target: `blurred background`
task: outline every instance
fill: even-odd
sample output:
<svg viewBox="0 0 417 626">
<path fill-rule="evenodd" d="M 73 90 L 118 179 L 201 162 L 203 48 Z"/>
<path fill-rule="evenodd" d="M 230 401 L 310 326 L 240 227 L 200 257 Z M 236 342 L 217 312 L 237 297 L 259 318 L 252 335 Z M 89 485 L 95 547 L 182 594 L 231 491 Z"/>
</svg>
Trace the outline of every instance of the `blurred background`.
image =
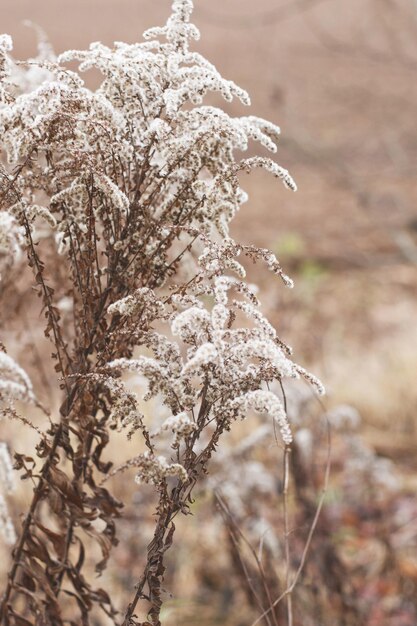
<svg viewBox="0 0 417 626">
<path fill-rule="evenodd" d="M 266 174 L 258 171 L 241 181 L 250 198 L 233 225 L 235 239 L 273 249 L 287 272 L 295 279 L 295 290 L 289 291 L 259 268 L 250 276 L 260 284 L 263 304 L 283 339 L 294 347 L 296 360 L 320 376 L 328 389 L 325 410 L 348 404 L 361 416 L 360 434 L 368 449 L 378 458 L 390 461 L 399 483 L 395 495 L 380 499 L 377 519 L 371 518 L 356 508 L 345 524 L 350 534 L 348 547 L 334 534 L 335 549 L 351 555 L 372 543 L 368 559 L 375 564 L 375 552 L 387 546 L 387 537 L 381 535 L 381 518 L 386 525 L 400 506 L 409 507 L 399 523 L 407 525 L 407 560 L 388 551 L 379 570 L 365 570 L 359 587 L 382 606 L 381 613 L 364 612 L 351 623 L 405 625 L 416 624 L 415 599 L 417 576 L 417 508 L 413 505 L 417 484 L 417 425 L 416 414 L 417 388 L 417 185 L 416 174 L 417 146 L 416 106 L 417 100 L 417 6 L 416 0 L 261 0 L 195 0 L 194 22 L 203 35 L 196 48 L 218 67 L 221 73 L 249 91 L 252 102 L 250 113 L 280 124 L 283 132 L 277 159 L 295 177 L 300 190 L 293 195 Z M 36 33 L 22 24 L 30 19 L 43 28 L 57 53 L 70 48 L 86 48 L 90 42 L 140 41 L 144 28 L 164 23 L 170 11 L 170 0 L 0 0 L 2 15 L 1 31 L 12 34 L 16 59 L 36 55 Z M 216 576 L 213 566 L 198 575 L 186 552 L 182 554 L 180 597 L 196 598 L 198 587 L 215 583 L 203 579 Z M 236 609 L 223 612 L 222 624 L 251 624 L 247 614 Z M 226 109 L 236 115 L 249 113 L 242 106 L 232 103 Z M 208 608 L 202 618 L 209 624 L 221 623 Z M 116 557 L 125 567 L 135 569 L 125 552 Z M 311 624 L 343 624 L 342 618 L 330 622 L 318 617 Z M 187 618 L 176 608 L 167 623 Z M 359 564 L 345 560 L 353 576 Z M 221 601 L 217 595 L 205 602 L 211 606 Z M 187 529 L 199 526 L 198 515 Z M 190 534 L 190 551 L 197 535 Z"/>
</svg>

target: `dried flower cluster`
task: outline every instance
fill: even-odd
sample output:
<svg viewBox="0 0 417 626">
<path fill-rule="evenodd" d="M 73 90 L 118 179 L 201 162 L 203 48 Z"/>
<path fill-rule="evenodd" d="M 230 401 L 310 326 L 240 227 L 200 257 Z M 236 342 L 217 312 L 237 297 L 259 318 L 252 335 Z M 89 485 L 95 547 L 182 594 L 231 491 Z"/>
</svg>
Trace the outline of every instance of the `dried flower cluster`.
<svg viewBox="0 0 417 626">
<path fill-rule="evenodd" d="M 13 544 L 16 540 L 16 536 L 14 526 L 10 516 L 5 498 L 5 495 L 13 492 L 15 485 L 13 469 L 8 447 L 4 442 L 0 442 L 0 532 L 6 543 Z"/>
<path fill-rule="evenodd" d="M 14 400 L 29 402 L 34 400 L 32 384 L 27 374 L 6 352 L 0 350 L 0 402 L 10 402 Z"/>
<path fill-rule="evenodd" d="M 205 94 L 217 91 L 226 101 L 236 98 L 248 106 L 249 95 L 231 81 L 223 79 L 214 66 L 189 47 L 200 34 L 191 22 L 192 0 L 175 0 L 166 26 L 147 30 L 144 43 L 129 45 L 117 41 L 112 49 L 96 42 L 86 51 L 68 51 L 55 58 L 44 45 L 38 58 L 22 65 L 11 58 L 12 40 L 6 35 L 0 37 L 0 103 L 1 163 L 0 259 L 4 294 L 13 283 L 16 268 L 30 268 L 45 320 L 44 334 L 50 339 L 62 402 L 50 428 L 37 447 L 36 469 L 30 470 L 18 454 L 15 466 L 36 482 L 33 499 L 20 530 L 0 611 L 0 621 L 13 626 L 24 623 L 63 626 L 68 603 L 73 602 L 71 623 L 94 624 L 100 609 L 116 624 L 140 624 L 138 601 L 144 601 L 149 623 L 159 626 L 165 553 L 172 543 L 177 512 L 187 513 L 194 486 L 203 475 L 223 433 L 254 410 L 274 420 L 287 447 L 293 438 L 281 396 L 268 388 L 275 381 L 304 377 L 322 393 L 322 384 L 291 360 L 291 352 L 264 316 L 254 291 L 245 281 L 245 260 L 260 261 L 289 287 L 293 286 L 270 251 L 236 243 L 229 237 L 229 223 L 247 197 L 239 183 L 239 173 L 261 167 L 272 173 L 291 190 L 297 189 L 289 172 L 267 157 L 236 158 L 253 140 L 274 154 L 279 127 L 253 116 L 233 118 L 219 108 L 202 104 Z M 95 571 L 102 572 L 116 539 L 116 521 L 122 506 L 103 485 L 106 479 L 129 467 L 136 467 L 136 480 L 153 484 L 158 497 L 154 537 L 149 546 L 143 575 L 124 614 L 116 611 L 106 590 L 95 588 L 82 572 L 83 555 L 94 539 L 103 553 Z M 33 400 L 33 390 L 26 373 L 4 352 L 0 352 L 0 395 L 23 401 Z M 138 446 L 138 454 L 126 463 L 106 457 L 106 447 L 114 429 L 125 429 Z M 79 73 L 93 68 L 103 77 L 97 90 L 88 89 Z M 77 60 L 80 72 L 69 70 L 65 64 Z M 149 418 L 151 403 L 160 409 L 154 420 Z"/>
<path fill-rule="evenodd" d="M 401 530 L 394 527 L 390 535 L 382 531 L 369 533 L 370 511 L 378 511 L 376 523 L 386 527 L 382 503 L 398 506 L 401 496 L 400 481 L 393 462 L 377 455 L 360 432 L 361 417 L 352 406 L 341 405 L 325 413 L 315 410 L 314 399 L 309 389 L 294 383 L 286 386 L 286 403 L 291 420 L 303 426 L 296 431 L 291 451 L 290 469 L 291 491 L 291 534 L 287 537 L 281 530 L 286 521 L 282 501 L 286 480 L 287 466 L 277 467 L 273 424 L 260 422 L 236 445 L 231 434 L 213 460 L 210 475 L 199 486 L 213 495 L 215 517 L 209 523 L 214 526 L 217 518 L 222 520 L 226 533 L 225 549 L 229 555 L 229 566 L 239 579 L 249 605 L 264 618 L 258 622 L 273 625 L 289 623 L 284 600 L 285 591 L 290 588 L 307 548 L 308 558 L 302 571 L 301 584 L 293 588 L 294 624 L 337 624 L 342 613 L 354 624 L 366 621 L 359 592 L 366 582 L 357 579 L 359 554 L 366 553 L 366 539 L 371 544 L 378 538 L 381 544 L 394 545 Z M 369 570 L 377 567 L 380 581 L 389 576 L 385 556 L 379 564 L 374 549 L 361 562 L 367 562 Z M 333 467 L 331 487 L 327 490 L 328 504 L 317 518 L 317 511 L 326 491 L 326 469 L 331 461 Z M 361 516 L 367 529 L 359 541 L 360 549 L 355 552 L 350 545 Z M 332 445 L 322 444 L 331 427 Z M 410 550 L 416 537 L 410 534 L 405 543 Z M 351 552 L 351 564 L 345 555 Z M 306 606 L 315 608 L 306 612 Z M 309 536 L 313 525 L 315 532 Z"/>
</svg>

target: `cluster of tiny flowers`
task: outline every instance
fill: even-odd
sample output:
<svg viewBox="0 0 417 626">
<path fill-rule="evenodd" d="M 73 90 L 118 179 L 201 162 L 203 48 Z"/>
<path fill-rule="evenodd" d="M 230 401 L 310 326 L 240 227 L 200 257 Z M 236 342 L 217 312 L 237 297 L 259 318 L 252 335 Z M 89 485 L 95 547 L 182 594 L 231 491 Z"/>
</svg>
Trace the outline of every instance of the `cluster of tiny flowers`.
<svg viewBox="0 0 417 626">
<path fill-rule="evenodd" d="M 29 402 L 33 402 L 35 398 L 33 391 L 32 384 L 26 372 L 5 352 L 0 350 L 0 402 L 9 403 L 14 400 Z"/>
<path fill-rule="evenodd" d="M 9 97 L 7 88 L 9 79 L 11 72 L 11 63 L 8 54 L 12 49 L 13 45 L 11 37 L 6 34 L 2 34 L 4 35 L 0 35 L 0 105 L 8 103 Z"/>
<path fill-rule="evenodd" d="M 56 228 L 57 223 L 55 218 L 48 208 L 35 204 L 30 205 L 25 201 L 17 203 L 9 208 L 10 213 L 18 218 L 18 219 L 24 217 L 29 223 L 33 222 L 38 218 L 47 223 L 52 229 Z"/>
<path fill-rule="evenodd" d="M 119 209 L 123 212 L 127 211 L 129 207 L 129 200 L 122 190 L 107 176 L 100 173 L 95 176 L 95 182 L 97 187 L 105 196 L 108 202 Z"/>
<path fill-rule="evenodd" d="M 21 252 L 24 241 L 23 229 L 12 214 L 7 211 L 0 211 L 0 281 L 4 278 L 5 272 L 11 267 L 21 258 Z"/>
<path fill-rule="evenodd" d="M 15 486 L 15 480 L 13 467 L 9 452 L 8 445 L 4 442 L 0 442 L 0 482 L 2 491 L 6 493 L 10 493 L 14 490 Z"/>
<path fill-rule="evenodd" d="M 111 315 L 117 313 L 122 316 L 131 317 L 139 313 L 141 314 L 142 318 L 145 318 L 149 320 L 163 317 L 165 307 L 163 303 L 157 298 L 154 291 L 146 287 L 138 289 L 133 293 L 115 302 L 108 307 L 107 312 Z"/>
<path fill-rule="evenodd" d="M 237 408 L 240 413 L 245 417 L 249 409 L 259 413 L 267 413 L 273 417 L 280 429 L 282 439 L 287 446 L 292 442 L 292 435 L 286 414 L 282 403 L 276 395 L 269 391 L 261 390 L 256 390 L 235 399 L 231 404 L 232 408 Z"/>
<path fill-rule="evenodd" d="M 16 535 L 14 526 L 10 516 L 7 504 L 3 494 L 0 493 L 0 532 L 6 544 L 13 545 L 16 541 Z"/>
<path fill-rule="evenodd" d="M 281 179 L 287 188 L 293 191 L 297 191 L 297 186 L 294 180 L 287 170 L 278 165 L 275 161 L 267 158 L 257 157 L 246 159 L 241 162 L 240 167 L 248 172 L 257 167 L 264 169 L 273 174 L 276 178 Z"/>
<path fill-rule="evenodd" d="M 27 374 L 10 356 L 0 349 L 0 416 L 8 414 L 8 409 L 12 408 L 13 401 L 34 402 L 35 398 L 33 391 L 32 384 Z M 11 517 L 10 517 L 5 495 L 13 491 L 15 486 L 13 467 L 9 452 L 9 448 L 5 442 L 0 442 L 0 533 L 6 543 L 11 544 L 15 543 L 16 537 L 14 526 Z"/>
<path fill-rule="evenodd" d="M 158 485 L 168 477 L 176 477 L 183 481 L 186 481 L 188 477 L 186 471 L 182 465 L 177 463 L 169 464 L 164 456 L 154 456 L 149 452 L 144 452 L 144 453 L 135 458 L 133 463 L 138 470 L 135 479 L 136 483 L 151 483 L 155 485 Z"/>
<path fill-rule="evenodd" d="M 251 139 L 275 153 L 279 127 L 255 116 L 233 118 L 219 108 L 201 104 L 207 92 L 218 92 L 227 101 L 235 97 L 248 106 L 250 102 L 247 93 L 232 82 L 223 78 L 212 64 L 199 54 L 189 50 L 191 40 L 198 38 L 198 30 L 190 21 L 193 3 L 187 0 L 173 2 L 173 11 L 165 27 L 147 30 L 144 43 L 129 45 L 117 41 L 112 49 L 96 42 L 86 51 L 67 51 L 56 58 L 42 41 L 42 53 L 27 66 L 28 75 L 38 66 L 39 84 L 24 85 L 24 69 L 9 56 L 13 41 L 5 34 L 0 41 L 0 84 L 4 93 L 0 110 L 0 129 L 2 136 L 2 149 L 12 167 L 36 153 L 37 157 L 15 180 L 10 198 L 10 207 L 18 197 L 23 205 L 34 206 L 33 213 L 43 217 L 58 229 L 57 241 L 62 253 L 62 242 L 69 238 L 72 229 L 86 233 L 88 222 L 85 206 L 92 202 L 96 219 L 103 219 L 110 206 L 115 213 L 119 224 L 127 223 L 133 202 L 140 214 L 146 213 L 152 204 L 153 217 L 168 223 L 194 224 L 203 232 L 211 233 L 214 226 L 223 237 L 228 234 L 228 224 L 247 197 L 238 184 L 237 171 L 263 167 L 279 178 L 293 191 L 296 187 L 288 172 L 269 159 L 254 157 L 240 162 L 235 159 L 235 150 L 246 150 Z M 80 72 L 95 68 L 102 74 L 103 80 L 96 91 L 89 90 L 78 75 L 64 67 L 66 62 L 79 61 Z M 130 243 L 147 250 L 158 249 L 159 242 L 146 232 L 129 232 Z M 136 174 L 131 167 L 132 161 L 140 169 L 146 162 L 146 184 L 138 195 Z M 44 207 L 39 206 L 40 192 L 50 200 Z M 43 155 L 55 154 L 54 167 Z M 19 76 L 13 87 L 9 84 L 12 73 Z M 117 250 L 125 243 L 114 239 Z"/>
<path fill-rule="evenodd" d="M 321 383 L 289 358 L 290 349 L 280 341 L 275 330 L 262 313 L 254 293 L 241 281 L 226 275 L 212 277 L 209 269 L 205 280 L 200 281 L 195 288 L 195 295 L 184 300 L 177 298 L 171 304 L 174 310 L 170 319 L 170 331 L 176 342 L 168 340 L 163 333 L 152 332 L 152 342 L 143 338 L 143 344 L 154 352 L 154 356 L 142 355 L 135 358 L 121 358 L 108 363 L 109 370 L 125 370 L 139 374 L 147 382 L 143 400 L 147 401 L 154 397 L 160 397 L 173 414 L 153 435 L 156 445 L 162 432 L 171 432 L 176 436 L 171 446 L 178 448 L 182 440 L 195 428 L 188 415 L 198 407 L 202 387 L 206 386 L 206 401 L 212 404 L 212 417 L 215 421 L 243 419 L 250 412 L 266 413 L 276 422 L 284 444 L 289 445 L 292 440 L 291 429 L 281 400 L 278 395 L 265 388 L 268 384 L 288 378 L 304 378 L 314 385 L 319 393 L 324 392 Z M 236 320 L 239 311 L 244 313 L 253 327 L 237 327 Z M 240 293 L 243 298 L 237 299 L 232 296 L 233 292 Z M 175 310 L 178 303 L 183 305 L 180 310 Z"/>
<path fill-rule="evenodd" d="M 7 503 L 5 498 L 5 494 L 11 493 L 15 487 L 14 473 L 8 447 L 6 443 L 0 441 L 0 533 L 3 537 L 4 541 L 9 544 L 13 544 L 16 540 L 16 536 L 14 526 L 8 511 Z"/>
<path fill-rule="evenodd" d="M 137 430 L 145 430 L 144 421 L 144 417 L 138 407 L 138 403 L 136 395 L 130 390 L 126 386 L 124 382 L 118 379 L 100 374 L 89 374 L 83 378 L 91 385 L 103 386 L 109 397 L 109 414 L 110 426 L 112 429 L 127 430 L 127 436 L 129 440 Z"/>
<path fill-rule="evenodd" d="M 182 412 L 178 414 L 168 417 L 156 431 L 151 434 L 151 438 L 159 437 L 164 432 L 172 433 L 175 435 L 173 443 L 171 444 L 173 449 L 179 448 L 181 440 L 191 434 L 196 430 L 197 426 L 190 418 L 186 412 Z"/>
</svg>

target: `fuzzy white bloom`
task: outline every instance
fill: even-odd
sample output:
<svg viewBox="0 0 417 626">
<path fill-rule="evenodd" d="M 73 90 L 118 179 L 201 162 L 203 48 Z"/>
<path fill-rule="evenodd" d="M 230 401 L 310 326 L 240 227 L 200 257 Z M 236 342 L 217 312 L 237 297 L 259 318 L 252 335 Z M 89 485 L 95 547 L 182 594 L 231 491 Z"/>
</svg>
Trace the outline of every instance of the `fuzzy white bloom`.
<svg viewBox="0 0 417 626">
<path fill-rule="evenodd" d="M 189 359 L 184 368 L 182 374 L 185 375 L 192 375 L 198 373 L 203 368 L 208 365 L 217 363 L 218 359 L 218 353 L 215 345 L 209 342 L 207 342 L 198 347 L 192 358 Z"/>
<path fill-rule="evenodd" d="M 140 483 L 152 483 L 156 485 L 160 484 L 165 479 L 169 477 L 176 477 L 182 481 L 186 481 L 188 478 L 187 472 L 183 466 L 177 463 L 169 464 L 164 456 L 159 456 L 155 457 L 150 452 L 146 452 L 135 458 L 134 464 L 139 469 L 135 478 L 135 482 Z"/>
<path fill-rule="evenodd" d="M 12 38 L 7 34 L 3 34 L 1 35 L 0 36 L 0 52 L 7 52 L 12 50 L 13 49 L 13 45 Z"/>
<path fill-rule="evenodd" d="M 132 294 L 121 299 L 108 306 L 107 312 L 112 315 L 116 313 L 128 317 L 136 314 L 140 312 L 146 317 L 149 318 L 153 315 L 155 317 L 160 317 L 163 315 L 165 307 L 161 301 L 157 299 L 155 293 L 152 289 L 145 287 L 138 289 Z"/>
<path fill-rule="evenodd" d="M 195 295 L 191 294 L 174 294 L 171 298 L 171 302 L 175 309 L 187 309 L 191 307 L 196 307 L 201 309 L 203 308 L 203 304 Z"/>
<path fill-rule="evenodd" d="M 257 390 L 245 394 L 232 401 L 231 407 L 238 409 L 242 418 L 245 417 L 247 412 L 251 409 L 258 413 L 266 413 L 272 416 L 276 422 L 280 430 L 282 438 L 285 444 L 288 445 L 292 442 L 292 435 L 285 411 L 281 401 L 276 395 L 269 391 L 261 390 Z"/>
<path fill-rule="evenodd" d="M 290 288 L 294 288 L 294 283 L 292 279 L 283 273 L 280 265 L 275 255 L 271 251 L 264 249 L 263 252 L 263 259 L 266 263 L 269 270 L 280 276 L 286 286 Z"/>
<path fill-rule="evenodd" d="M 241 164 L 242 168 L 248 171 L 256 167 L 259 167 L 273 174 L 277 178 L 281 179 L 286 187 L 292 191 L 297 191 L 297 186 L 294 180 L 286 169 L 280 166 L 274 161 L 270 159 L 261 157 L 253 157 L 244 160 Z"/>
<path fill-rule="evenodd" d="M 154 374 L 163 374 L 163 365 L 156 360 L 149 357 L 141 356 L 135 359 L 120 358 L 108 363 L 108 367 L 114 369 L 122 369 L 134 372 L 146 373 L 151 375 Z"/>
<path fill-rule="evenodd" d="M 1 279 L 1 272 L 10 267 L 20 259 L 22 247 L 24 243 L 24 232 L 22 227 L 18 223 L 13 215 L 6 211 L 0 211 L 0 281 Z"/>
<path fill-rule="evenodd" d="M 190 50 L 191 41 L 199 37 L 199 31 L 190 21 L 194 4 L 188 0 L 178 0 L 172 4 L 172 13 L 165 25 L 145 31 L 145 42 L 131 45 L 116 41 L 112 49 L 96 41 L 85 51 L 68 50 L 55 59 L 41 32 L 39 54 L 29 67 L 20 71 L 19 82 L 21 92 L 0 109 L 0 126 L 4 151 L 11 165 L 24 160 L 35 145 L 39 158 L 31 164 L 31 170 L 22 172 L 21 195 L 29 206 L 39 189 L 47 193 L 60 236 L 60 249 L 63 253 L 70 229 L 75 227 L 85 234 L 88 230 L 87 207 L 92 200 L 94 216 L 101 218 L 103 207 L 120 210 L 122 220 L 128 217 L 132 201 L 137 202 L 135 187 L 137 179 L 132 163 L 140 168 L 149 156 L 146 178 L 138 208 L 140 219 L 148 202 L 158 192 L 158 202 L 152 204 L 154 212 L 175 223 L 178 209 L 172 199 L 180 192 L 183 213 L 191 216 L 189 222 L 208 235 L 215 228 L 226 238 L 230 221 L 247 198 L 237 182 L 237 172 L 243 168 L 263 167 L 282 179 L 289 188 L 295 189 L 295 185 L 286 170 L 268 159 L 255 158 L 237 164 L 235 150 L 246 150 L 252 140 L 274 152 L 279 131 L 278 126 L 254 116 L 233 118 L 219 108 L 202 104 L 207 93 L 217 92 L 227 101 L 237 98 L 244 104 L 250 104 L 249 95 L 234 83 L 222 77 L 215 66 L 198 53 Z M 77 74 L 61 64 L 79 60 L 79 71 L 96 69 L 104 76 L 99 88 L 91 92 Z M 208 264 L 210 271 L 221 271 L 222 267 L 228 268 L 243 278 L 246 271 L 233 255 L 225 255 L 222 261 L 213 258 Z M 11 38 L 2 35 L 3 73 L 6 77 L 6 56 L 11 47 Z M 56 166 L 45 166 L 43 156 L 48 152 L 54 153 Z M 30 82 L 33 71 L 37 74 L 38 85 L 24 88 L 25 77 Z M 158 249 L 159 241 L 146 241 L 146 251 Z M 115 250 L 123 249 L 128 242 L 114 241 Z M 181 194 L 186 188 L 191 193 Z"/>
<path fill-rule="evenodd" d="M 281 377 L 285 377 L 294 378 L 298 377 L 295 364 L 289 359 L 285 355 L 282 349 L 275 343 L 268 339 L 259 339 L 249 339 L 242 345 L 236 345 L 233 350 L 233 355 L 236 360 L 245 363 L 255 358 L 267 361 L 269 366 L 275 368 Z"/>
<path fill-rule="evenodd" d="M 234 271 L 242 280 L 246 277 L 246 271 L 242 264 L 241 264 L 235 259 L 229 258 L 225 258 L 223 261 L 223 267 L 226 269 Z"/>
<path fill-rule="evenodd" d="M 107 308 L 107 312 L 111 315 L 117 313 L 126 316 L 130 316 L 138 311 L 140 304 L 137 299 L 133 295 L 129 295 L 119 300 L 112 304 Z"/>
<path fill-rule="evenodd" d="M 306 379 L 316 390 L 319 395 L 325 395 L 326 391 L 324 386 L 320 380 L 315 376 L 299 365 L 295 365 L 295 370 L 301 377 Z"/>
<path fill-rule="evenodd" d="M 127 211 L 129 207 L 129 199 L 109 177 L 103 174 L 96 174 L 95 177 L 96 183 L 98 187 L 105 195 L 108 200 L 113 203 L 113 205 L 119 209 L 123 212 Z"/>
<path fill-rule="evenodd" d="M 244 268 L 236 259 L 242 252 L 242 247 L 238 244 L 228 237 L 220 245 L 211 242 L 207 245 L 198 259 L 199 265 L 204 269 L 208 276 L 220 276 L 226 270 L 232 270 L 241 278 L 245 278 L 246 272 Z"/>
<path fill-rule="evenodd" d="M 150 357 L 140 356 L 135 359 L 120 358 L 108 363 L 109 369 L 124 370 L 137 373 L 143 376 L 148 385 L 147 391 L 143 396 L 143 400 L 147 401 L 161 392 L 165 397 L 165 402 L 171 409 L 175 413 L 181 410 L 178 404 L 178 392 L 175 382 L 175 375 L 181 366 L 178 362 L 178 355 L 169 351 L 167 347 L 164 352 L 165 358 L 161 361 Z M 166 358 L 169 359 L 167 363 Z"/>
<path fill-rule="evenodd" d="M 15 488 L 15 480 L 13 467 L 12 462 L 7 444 L 4 442 L 0 442 L 0 489 L 8 493 L 12 492 Z"/>
<path fill-rule="evenodd" d="M 216 304 L 213 308 L 211 313 L 213 329 L 220 330 L 225 326 L 227 322 L 230 318 L 230 312 L 228 308 L 222 304 Z"/>
<path fill-rule="evenodd" d="M 0 350 L 0 401 L 9 401 L 18 400 L 28 402 L 34 402 L 35 398 L 33 391 L 32 384 L 27 374 L 9 355 Z"/>
<path fill-rule="evenodd" d="M 236 279 L 228 276 L 216 276 L 214 282 L 214 292 L 215 298 L 217 303 L 221 305 L 226 306 L 228 302 L 228 291 L 236 284 Z"/>
<path fill-rule="evenodd" d="M 14 526 L 10 516 L 6 501 L 2 493 L 0 493 L 0 533 L 3 537 L 4 541 L 9 545 L 13 545 L 16 541 L 17 538 Z"/>
<path fill-rule="evenodd" d="M 280 128 L 274 124 L 260 118 L 253 116 L 249 116 L 240 118 L 240 122 L 249 137 L 257 141 L 267 149 L 275 154 L 277 150 L 276 140 L 280 133 Z"/>
<path fill-rule="evenodd" d="M 56 228 L 57 224 L 56 218 L 53 215 L 48 208 L 38 205 L 33 205 L 28 207 L 25 212 L 29 220 L 29 221 L 33 221 L 37 218 L 44 220 L 52 229 Z"/>
<path fill-rule="evenodd" d="M 9 209 L 11 214 L 17 217 L 25 216 L 29 223 L 34 221 L 39 218 L 49 224 L 50 228 L 56 228 L 57 224 L 56 219 L 48 208 L 36 204 L 32 204 L 28 203 L 24 200 L 13 205 Z"/>
<path fill-rule="evenodd" d="M 186 437 L 196 430 L 197 426 L 190 418 L 186 412 L 182 412 L 175 415 L 173 415 L 167 418 L 157 430 L 151 434 L 151 438 L 154 439 L 165 432 L 170 432 L 174 434 L 175 438 L 172 446 L 174 449 L 178 448 L 181 441 L 184 437 Z"/>
<path fill-rule="evenodd" d="M 206 336 L 207 331 L 211 323 L 211 318 L 209 313 L 204 309 L 194 306 L 174 316 L 171 325 L 171 330 L 174 336 L 179 336 L 183 341 L 188 342 L 193 340 L 196 336 L 201 337 Z"/>
<path fill-rule="evenodd" d="M 0 533 L 3 537 L 4 541 L 9 545 L 15 543 L 16 537 L 14 526 L 10 516 L 5 498 L 3 493 L 11 493 L 15 488 L 14 472 L 7 444 L 4 442 L 0 442 Z"/>
</svg>

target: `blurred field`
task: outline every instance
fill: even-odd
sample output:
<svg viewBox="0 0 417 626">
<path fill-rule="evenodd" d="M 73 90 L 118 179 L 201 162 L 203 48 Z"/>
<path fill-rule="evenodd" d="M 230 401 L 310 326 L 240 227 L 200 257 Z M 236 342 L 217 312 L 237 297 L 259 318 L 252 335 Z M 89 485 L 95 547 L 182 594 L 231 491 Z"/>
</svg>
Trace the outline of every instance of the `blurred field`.
<svg viewBox="0 0 417 626">
<path fill-rule="evenodd" d="M 417 387 L 414 380 L 417 367 L 417 182 L 416 178 L 417 144 L 415 109 L 417 98 L 417 4 L 406 0 L 293 0 L 257 0 L 197 0 L 194 21 L 203 33 L 198 49 L 219 67 L 220 72 L 248 90 L 252 99 L 251 113 L 279 123 L 283 131 L 278 161 L 291 171 L 300 188 L 293 196 L 261 172 L 242 180 L 251 198 L 233 225 L 236 239 L 272 248 L 296 283 L 294 291 L 285 290 L 279 282 L 257 270 L 253 277 L 261 285 L 264 303 L 283 338 L 294 347 L 296 359 L 321 376 L 329 391 L 327 406 L 350 403 L 362 414 L 365 440 L 380 454 L 395 461 L 407 485 L 417 470 Z M 14 36 L 16 57 L 23 58 L 35 52 L 35 35 L 21 23 L 27 18 L 44 27 L 56 51 L 89 46 L 89 41 L 139 40 L 144 28 L 164 22 L 171 2 L 166 0 L 1 0 L 2 30 Z M 133 570 L 128 583 L 141 568 L 123 548 L 118 554 L 118 564 Z M 185 560 L 182 579 L 199 581 L 195 566 Z M 198 533 L 190 531 L 189 549 L 197 547 Z M 236 615 L 233 624 L 246 624 L 245 615 Z M 218 586 L 217 573 L 207 571 L 213 585 Z M 207 555 L 217 537 L 207 537 Z M 229 105 L 234 114 L 242 113 L 242 107 Z M 190 528 L 199 521 L 187 521 Z M 188 588 L 188 597 L 196 595 Z"/>
</svg>

